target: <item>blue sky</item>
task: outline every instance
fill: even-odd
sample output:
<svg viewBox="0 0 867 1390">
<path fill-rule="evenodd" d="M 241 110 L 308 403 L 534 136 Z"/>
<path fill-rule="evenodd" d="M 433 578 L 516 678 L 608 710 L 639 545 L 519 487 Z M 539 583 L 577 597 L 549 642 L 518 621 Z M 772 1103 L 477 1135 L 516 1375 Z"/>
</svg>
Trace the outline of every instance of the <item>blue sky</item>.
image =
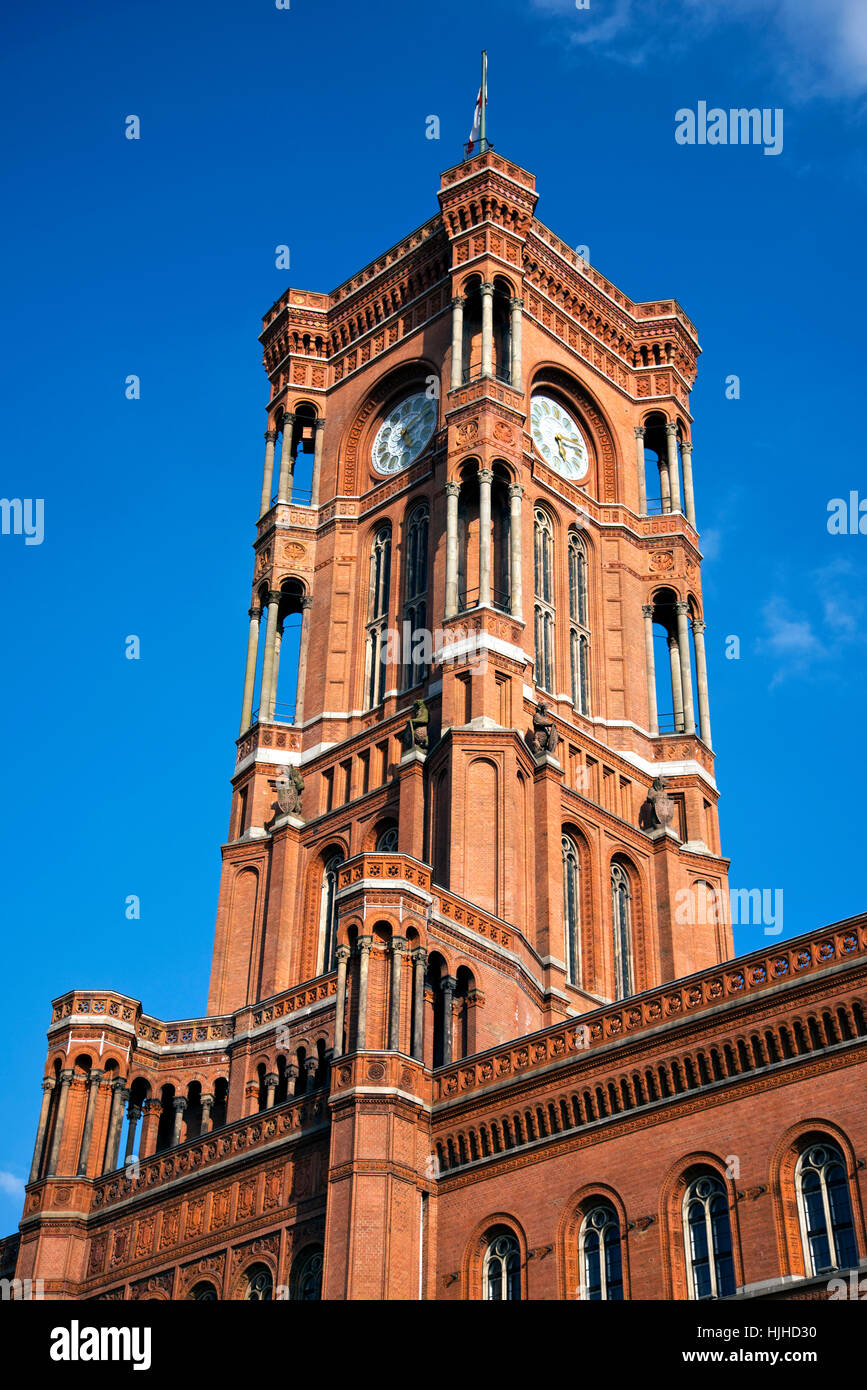
<svg viewBox="0 0 867 1390">
<path fill-rule="evenodd" d="M 7 1117 L 0 1152 L 0 1231 L 14 1230 L 32 1147 L 51 998 L 75 985 L 119 988 L 167 1019 L 203 1011 L 242 682 L 253 526 L 260 484 L 266 386 L 257 340 L 261 314 L 289 283 L 327 290 L 435 212 L 440 171 L 458 161 L 470 125 L 483 45 L 490 60 L 489 136 L 500 151 L 537 173 L 541 218 L 635 299 L 675 295 L 698 326 L 704 350 L 693 398 L 697 511 L 703 534 L 705 607 L 723 839 L 735 886 L 784 890 L 786 936 L 864 908 L 860 734 L 864 705 L 867 536 L 828 535 L 828 501 L 866 488 L 863 441 L 864 152 L 867 20 L 859 0 L 592 1 L 585 11 L 564 0 L 441 1 L 435 6 L 293 0 L 287 12 L 266 1 L 67 6 L 36 1 L 8 16 L 0 70 L 4 125 L 2 496 L 45 499 L 44 543 L 0 535 L 5 789 L 2 805 Z M 783 109 L 784 150 L 774 158 L 757 147 L 681 146 L 674 139 L 676 110 L 716 105 Z M 768 944 L 760 928 L 737 933 L 741 951 Z M 275 269 L 275 246 L 291 246 L 291 272 Z M 124 139 L 124 119 L 140 116 L 141 140 Z M 127 375 L 141 377 L 141 399 L 124 399 Z M 141 920 L 125 920 L 128 894 L 140 896 Z M 125 638 L 140 637 L 141 660 L 125 660 Z M 424 138 L 428 115 L 440 116 L 441 140 Z M 728 376 L 740 378 L 740 399 L 725 399 Z M 740 659 L 725 659 L 730 635 L 740 638 Z"/>
</svg>

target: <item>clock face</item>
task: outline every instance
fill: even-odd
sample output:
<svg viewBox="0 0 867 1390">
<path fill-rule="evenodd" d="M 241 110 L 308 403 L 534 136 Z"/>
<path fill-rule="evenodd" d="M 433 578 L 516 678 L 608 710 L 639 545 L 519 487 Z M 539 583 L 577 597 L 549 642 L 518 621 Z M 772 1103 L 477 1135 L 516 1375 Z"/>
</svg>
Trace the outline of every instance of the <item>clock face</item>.
<svg viewBox="0 0 867 1390">
<path fill-rule="evenodd" d="M 570 481 L 577 482 L 584 478 L 589 468 L 589 455 L 586 443 L 577 424 L 565 408 L 556 400 L 543 394 L 536 394 L 531 401 L 531 424 L 532 438 L 544 461 L 552 468 Z"/>
<path fill-rule="evenodd" d="M 372 464 L 376 472 L 385 475 L 394 474 L 406 468 L 417 458 L 429 441 L 436 427 L 437 419 L 437 402 L 422 392 L 407 397 L 391 410 L 377 431 L 372 450 Z"/>
</svg>

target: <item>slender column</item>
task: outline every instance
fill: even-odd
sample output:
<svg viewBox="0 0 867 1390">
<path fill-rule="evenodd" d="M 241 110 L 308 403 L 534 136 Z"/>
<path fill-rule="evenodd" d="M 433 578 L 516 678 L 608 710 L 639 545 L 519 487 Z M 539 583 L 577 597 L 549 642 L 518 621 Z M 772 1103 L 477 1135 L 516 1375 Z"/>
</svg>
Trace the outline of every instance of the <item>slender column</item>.
<svg viewBox="0 0 867 1390">
<path fill-rule="evenodd" d="M 676 636 L 670 635 L 668 641 L 671 675 L 674 722 L 676 732 L 684 732 L 683 696 L 678 642 Z"/>
<path fill-rule="evenodd" d="M 292 490 L 292 480 L 294 463 L 291 453 L 295 419 L 294 413 L 286 413 L 283 419 L 283 433 L 278 490 L 278 502 L 287 502 L 291 500 Z"/>
<path fill-rule="evenodd" d="M 88 1096 L 85 1114 L 85 1119 L 77 1171 L 77 1176 L 86 1176 L 96 1105 L 100 1083 L 105 1073 L 100 1069 L 92 1069 L 89 1075 L 88 1084 Z"/>
<path fill-rule="evenodd" d="M 686 518 L 691 526 L 696 529 L 695 507 L 692 466 L 692 444 L 686 441 L 681 441 L 681 454 L 683 470 L 684 504 Z"/>
<path fill-rule="evenodd" d="M 270 1109 L 274 1105 L 277 1087 L 279 1083 L 279 1076 L 275 1073 L 268 1073 L 264 1078 L 266 1089 L 265 1109 Z"/>
<path fill-rule="evenodd" d="M 511 356 L 510 369 L 511 385 L 518 390 L 522 390 L 522 321 L 523 299 L 514 296 L 510 301 L 511 315 Z"/>
<path fill-rule="evenodd" d="M 446 562 L 445 607 L 444 615 L 446 619 L 454 617 L 458 610 L 458 502 L 461 485 L 457 482 L 447 482 L 445 488 L 447 499 L 446 530 Z"/>
<path fill-rule="evenodd" d="M 640 515 L 646 515 L 647 510 L 645 466 L 644 446 L 645 430 L 644 426 L 634 426 L 634 433 L 636 444 L 636 457 L 638 477 L 639 511 Z"/>
<path fill-rule="evenodd" d="M 676 512 L 681 512 L 681 503 L 677 445 L 677 424 L 669 422 L 666 427 L 668 462 L 668 469 L 670 481 L 671 511 Z"/>
<path fill-rule="evenodd" d="M 277 431 L 269 428 L 265 433 L 266 446 L 262 490 L 260 505 L 260 519 L 270 508 L 272 491 L 275 448 L 275 444 L 277 436 Z"/>
<path fill-rule="evenodd" d="M 455 978 L 450 976 L 444 976 L 440 982 L 444 1000 L 443 1015 L 443 1065 L 451 1064 L 452 1058 L 453 1028 L 453 998 L 457 982 Z"/>
<path fill-rule="evenodd" d="M 424 1031 L 424 987 L 427 953 L 424 948 L 417 948 L 412 954 L 414 974 L 413 981 L 414 1002 L 413 1007 L 412 1055 L 416 1060 L 423 1061 Z"/>
<path fill-rule="evenodd" d="M 669 513 L 672 509 L 671 503 L 670 482 L 669 470 L 666 461 L 660 458 L 658 461 L 660 484 L 661 500 L 661 508 L 663 513 Z"/>
<path fill-rule="evenodd" d="M 214 1098 L 213 1094 L 206 1093 L 201 1096 L 202 1115 L 200 1133 L 205 1134 L 210 1132 L 212 1128 L 212 1110 L 214 1102 Z"/>
<path fill-rule="evenodd" d="M 147 1098 L 143 1104 L 143 1114 L 140 1147 L 140 1157 L 149 1157 L 156 1151 L 163 1110 L 162 1102 L 154 1098 Z"/>
<path fill-rule="evenodd" d="M 74 1073 L 73 1069 L 63 1069 L 60 1075 L 60 1091 L 58 1099 L 54 1130 L 46 1171 L 46 1177 L 55 1176 L 63 1132 L 69 1089 Z"/>
<path fill-rule="evenodd" d="M 480 493 L 479 508 L 479 604 L 491 604 L 491 489 L 493 478 L 492 469 L 480 468 L 478 472 Z"/>
<path fill-rule="evenodd" d="M 299 648 L 299 655 L 296 685 L 296 702 L 294 722 L 297 726 L 303 723 L 304 697 L 309 641 L 309 633 L 313 600 L 311 596 L 307 595 L 300 600 L 302 612 L 302 618 Z"/>
<path fill-rule="evenodd" d="M 124 1166 L 125 1168 L 134 1155 L 138 1125 L 142 1112 L 142 1108 L 136 1105 L 128 1105 L 127 1113 L 128 1117 L 128 1130 L 124 1158 Z"/>
<path fill-rule="evenodd" d="M 28 1181 L 31 1183 L 37 1180 L 41 1164 L 41 1160 L 48 1120 L 52 1093 L 55 1087 L 55 1081 L 53 1077 L 48 1077 L 43 1080 L 42 1087 L 42 1098 L 30 1174 Z"/>
<path fill-rule="evenodd" d="M 653 605 L 643 605 L 644 629 L 646 668 L 648 687 L 648 708 L 650 733 L 655 736 L 659 733 L 655 669 L 655 661 L 653 639 Z"/>
<path fill-rule="evenodd" d="M 366 1043 L 366 1024 L 369 960 L 372 941 L 372 936 L 363 936 L 358 939 L 358 946 L 360 957 L 359 980 L 359 996 L 356 1049 L 360 1051 L 364 1050 Z"/>
<path fill-rule="evenodd" d="M 252 607 L 247 611 L 250 620 L 249 627 L 241 721 L 240 734 L 245 733 L 250 726 L 252 714 L 256 669 L 258 652 L 259 625 L 261 617 L 261 608 Z"/>
<path fill-rule="evenodd" d="M 494 285 L 488 281 L 481 284 L 482 324 L 482 377 L 490 377 L 493 372 L 493 303 Z"/>
<path fill-rule="evenodd" d="M 297 1084 L 299 1076 L 299 1065 L 295 1062 L 291 1062 L 286 1065 L 287 1089 L 287 1097 L 294 1096 L 297 1092 Z"/>
<path fill-rule="evenodd" d="M 268 604 L 264 655 L 259 703 L 259 722 L 269 718 L 271 706 L 274 698 L 275 680 L 275 644 L 278 612 L 281 595 L 279 591 L 270 590 L 268 594 Z"/>
<path fill-rule="evenodd" d="M 273 669 L 271 695 L 268 713 L 268 718 L 273 720 L 275 714 L 276 700 L 279 678 L 279 668 L 283 631 L 283 625 L 279 622 L 275 633 L 273 653 Z"/>
<path fill-rule="evenodd" d="M 129 1093 L 123 1080 L 117 1079 L 111 1084 L 112 1097 L 108 1129 L 108 1133 L 102 1173 L 112 1172 L 117 1166 L 117 1161 L 125 1103 L 128 1099 Z"/>
<path fill-rule="evenodd" d="M 183 1122 L 183 1118 L 187 1105 L 186 1099 L 182 1097 L 177 1097 L 173 1099 L 173 1105 L 174 1115 L 171 1142 L 172 1147 L 179 1145 L 181 1142 L 181 1133 Z"/>
<path fill-rule="evenodd" d="M 318 507 L 321 470 L 322 451 L 323 447 L 325 419 L 321 417 L 317 417 L 314 423 L 314 457 L 311 488 L 311 507 Z"/>
<path fill-rule="evenodd" d="M 689 637 L 688 606 L 684 600 L 675 604 L 677 619 L 678 643 L 683 697 L 684 719 L 684 733 L 695 734 L 695 724 Z"/>
<path fill-rule="evenodd" d="M 706 623 L 700 619 L 693 619 L 692 627 L 694 636 L 700 737 L 708 746 L 712 748 L 709 708 L 709 698 L 706 659 L 705 638 Z"/>
<path fill-rule="evenodd" d="M 463 297 L 459 296 L 452 299 L 452 336 L 450 389 L 455 390 L 461 386 L 463 379 L 463 331 L 464 301 Z"/>
<path fill-rule="evenodd" d="M 345 945 L 339 945 L 336 952 L 337 960 L 336 1006 L 334 1041 L 333 1054 L 335 1058 L 343 1055 L 344 1047 L 344 1027 L 347 977 L 347 965 L 350 954 L 349 948 Z"/>
<path fill-rule="evenodd" d="M 511 615 L 522 620 L 522 498 L 524 490 L 522 484 L 513 484 L 509 486 L 510 506 L 510 553 Z"/>
<path fill-rule="evenodd" d="M 307 1057 L 305 1060 L 306 1086 L 307 1091 L 315 1089 L 315 1080 L 316 1074 L 319 1068 L 319 1062 L 318 1057 Z"/>
<path fill-rule="evenodd" d="M 388 1041 L 389 1050 L 398 1050 L 400 1042 L 400 1020 L 401 986 L 403 956 L 406 945 L 406 939 L 401 936 L 392 936 L 391 943 L 392 960 Z"/>
</svg>

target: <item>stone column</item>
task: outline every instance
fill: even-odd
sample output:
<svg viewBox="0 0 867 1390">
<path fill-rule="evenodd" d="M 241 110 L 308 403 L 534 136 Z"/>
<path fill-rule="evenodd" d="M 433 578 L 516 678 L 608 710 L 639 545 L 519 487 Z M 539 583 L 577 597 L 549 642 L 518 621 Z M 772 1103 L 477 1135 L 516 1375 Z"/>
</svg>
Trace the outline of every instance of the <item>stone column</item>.
<svg viewBox="0 0 867 1390">
<path fill-rule="evenodd" d="M 273 655 L 273 669 L 271 687 L 271 696 L 267 713 L 268 720 L 273 720 L 275 715 L 277 688 L 279 680 L 279 668 L 283 631 L 283 625 L 279 620 L 274 638 Z"/>
<path fill-rule="evenodd" d="M 174 1112 L 173 1127 L 171 1141 L 171 1147 L 175 1147 L 181 1143 L 181 1135 L 184 1113 L 187 1107 L 187 1100 L 183 1097 L 177 1097 L 173 1099 L 173 1108 Z"/>
<path fill-rule="evenodd" d="M 55 1087 L 55 1078 L 48 1077 L 43 1080 L 42 1087 L 43 1093 L 30 1173 L 28 1181 L 31 1183 L 37 1180 L 41 1164 L 41 1159 L 47 1127 L 52 1093 Z"/>
<path fill-rule="evenodd" d="M 441 988 L 443 995 L 443 1065 L 448 1065 L 452 1062 L 453 1039 L 453 998 L 457 983 L 455 978 L 450 976 L 444 976 L 441 981 Z"/>
<path fill-rule="evenodd" d="M 448 619 L 454 617 L 458 610 L 458 502 L 461 485 L 457 482 L 447 482 L 445 488 L 447 499 L 446 526 L 446 569 L 444 618 Z"/>
<path fill-rule="evenodd" d="M 653 605 L 648 604 L 643 606 L 646 670 L 648 686 L 648 709 L 650 733 L 655 736 L 659 733 L 655 669 L 655 661 L 653 639 Z"/>
<path fill-rule="evenodd" d="M 645 467 L 644 446 L 645 430 L 644 426 L 634 426 L 634 433 L 636 444 L 636 456 L 638 475 L 639 509 L 639 513 L 643 515 L 647 514 L 646 484 Z"/>
<path fill-rule="evenodd" d="M 87 1175 L 87 1168 L 94 1121 L 96 1104 L 98 1097 L 99 1086 L 104 1074 L 102 1069 L 91 1069 L 88 1080 L 88 1096 L 85 1114 L 85 1118 L 77 1171 L 77 1176 L 83 1177 Z"/>
<path fill-rule="evenodd" d="M 392 965 L 390 987 L 390 999 L 388 1041 L 389 1050 L 399 1050 L 400 1040 L 400 1021 L 401 987 L 403 954 L 406 946 L 406 938 L 393 935 L 391 941 Z"/>
<path fill-rule="evenodd" d="M 142 1114 L 142 1108 L 136 1105 L 128 1105 L 127 1113 L 128 1119 L 128 1130 L 124 1158 L 124 1168 L 128 1164 L 135 1151 L 138 1124 Z"/>
<path fill-rule="evenodd" d="M 259 625 L 261 617 L 261 608 L 252 607 L 248 610 L 249 622 L 248 638 L 240 734 L 244 734 L 250 726 L 252 713 L 258 649 Z"/>
<path fill-rule="evenodd" d="M 102 1173 L 112 1172 L 117 1166 L 117 1161 L 125 1103 L 128 1101 L 129 1093 L 123 1080 L 117 1079 L 112 1084 L 112 1097 L 106 1147 Z"/>
<path fill-rule="evenodd" d="M 299 1076 L 299 1067 L 297 1062 L 287 1062 L 286 1068 L 287 1086 L 287 1098 L 294 1096 L 296 1093 L 296 1089 Z"/>
<path fill-rule="evenodd" d="M 315 1089 L 315 1080 L 316 1074 L 319 1068 L 319 1062 L 318 1057 L 313 1056 L 305 1058 L 306 1090 L 309 1091 Z"/>
<path fill-rule="evenodd" d="M 275 448 L 275 444 L 277 436 L 277 431 L 269 428 L 265 433 L 266 446 L 262 490 L 260 505 L 260 519 L 270 508 L 272 491 Z"/>
<path fill-rule="evenodd" d="M 692 446 L 690 442 L 681 441 L 681 453 L 683 469 L 684 503 L 686 518 L 691 526 L 696 529 L 695 507 L 692 466 Z"/>
<path fill-rule="evenodd" d="M 481 286 L 482 324 L 482 377 L 490 377 L 493 373 L 493 303 L 494 285 L 489 282 L 483 282 Z"/>
<path fill-rule="evenodd" d="M 277 1074 L 273 1073 L 268 1073 L 264 1079 L 266 1090 L 265 1108 L 269 1109 L 273 1107 L 275 1100 L 276 1092 L 279 1082 L 279 1078 Z"/>
<path fill-rule="evenodd" d="M 334 1040 L 334 1046 L 333 1051 L 335 1058 L 343 1055 L 347 974 L 347 966 L 350 954 L 349 946 L 339 945 L 336 951 L 337 963 L 336 1006 Z"/>
<path fill-rule="evenodd" d="M 418 948 L 412 953 L 413 965 L 413 993 L 414 997 L 413 1008 L 412 1055 L 416 1060 L 423 1061 L 424 1053 L 424 989 L 427 952 L 424 948 Z"/>
<path fill-rule="evenodd" d="M 671 503 L 670 482 L 669 470 L 666 462 L 660 458 L 658 462 L 661 498 L 661 509 L 663 513 L 670 513 L 672 509 Z"/>
<path fill-rule="evenodd" d="M 58 1098 L 53 1137 L 46 1170 L 46 1177 L 51 1177 L 56 1175 L 57 1164 L 63 1133 L 69 1090 L 74 1074 L 74 1069 L 63 1069 L 60 1075 L 60 1090 Z"/>
<path fill-rule="evenodd" d="M 294 414 L 288 413 L 283 418 L 283 432 L 278 489 L 278 502 L 287 502 L 291 500 L 294 462 L 291 451 L 295 419 Z"/>
<path fill-rule="evenodd" d="M 156 1152 L 161 1118 L 163 1113 L 162 1102 L 154 1098 L 147 1098 L 143 1104 L 143 1114 L 140 1147 L 140 1158 L 148 1157 Z"/>
<path fill-rule="evenodd" d="M 369 961 L 369 957 L 372 944 L 372 936 L 363 936 L 358 938 L 358 948 L 360 957 L 359 976 L 359 995 L 356 1050 L 363 1051 L 366 1045 L 366 1023 Z"/>
<path fill-rule="evenodd" d="M 200 1134 L 204 1135 L 212 1130 L 212 1110 L 214 1102 L 214 1094 L 206 1093 L 201 1095 L 202 1112 Z"/>
<path fill-rule="evenodd" d="M 522 390 L 522 321 L 523 299 L 514 296 L 510 301 L 511 315 L 511 358 L 510 367 L 511 385 L 517 390 Z"/>
<path fill-rule="evenodd" d="M 522 498 L 524 490 L 522 484 L 513 484 L 509 486 L 510 506 L 510 572 L 511 594 L 510 610 L 513 617 L 522 620 Z"/>
<path fill-rule="evenodd" d="M 694 636 L 700 737 L 711 748 L 711 728 L 709 712 L 709 698 L 706 660 L 705 637 L 706 624 L 703 620 L 694 618 L 692 624 Z"/>
<path fill-rule="evenodd" d="M 478 472 L 480 493 L 479 506 L 479 604 L 491 604 L 491 490 L 493 478 L 493 471 L 487 468 L 480 468 Z"/>
<path fill-rule="evenodd" d="M 278 612 L 281 596 L 280 592 L 272 590 L 268 592 L 268 601 L 264 655 L 259 702 L 259 722 L 268 719 L 276 685 L 275 674 L 275 646 Z"/>
<path fill-rule="evenodd" d="M 695 734 L 695 724 L 689 637 L 688 604 L 684 601 L 676 603 L 677 626 L 684 715 L 684 733 Z"/>
<path fill-rule="evenodd" d="M 681 505 L 677 442 L 677 424 L 669 422 L 666 426 L 668 465 L 670 483 L 671 511 L 676 512 L 681 511 Z"/>
<path fill-rule="evenodd" d="M 683 732 L 684 724 L 683 697 L 679 651 L 677 638 L 673 635 L 669 635 L 668 642 L 671 674 L 673 709 L 675 732 Z"/>
<path fill-rule="evenodd" d="M 459 296 L 452 299 L 452 338 L 451 359 L 450 390 L 458 389 L 461 385 L 463 380 L 463 329 L 464 301 L 463 297 Z"/>
<path fill-rule="evenodd" d="M 314 422 L 314 456 L 311 489 L 311 507 L 318 507 L 321 471 L 321 465 L 324 434 L 325 419 L 318 416 Z"/>
<path fill-rule="evenodd" d="M 294 724 L 299 725 L 303 722 L 304 698 L 309 641 L 309 633 L 313 600 L 311 596 L 306 595 L 300 599 L 302 618 L 299 648 L 298 668 L 296 684 L 296 703 L 294 719 Z"/>
</svg>

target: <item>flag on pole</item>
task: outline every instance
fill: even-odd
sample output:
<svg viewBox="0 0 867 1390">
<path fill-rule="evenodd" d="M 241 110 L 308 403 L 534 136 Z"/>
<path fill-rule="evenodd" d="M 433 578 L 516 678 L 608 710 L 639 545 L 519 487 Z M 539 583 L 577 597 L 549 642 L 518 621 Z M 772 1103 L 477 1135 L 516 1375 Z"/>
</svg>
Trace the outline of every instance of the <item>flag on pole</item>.
<svg viewBox="0 0 867 1390">
<path fill-rule="evenodd" d="M 487 148 L 486 131 L 487 79 L 487 53 L 483 50 L 482 59 L 482 78 L 474 112 L 473 124 L 466 149 L 467 157 L 472 156 L 478 143 L 480 147 L 480 152 L 484 153 Z"/>
<path fill-rule="evenodd" d="M 467 153 L 470 157 L 474 152 L 476 142 L 479 140 L 481 128 L 482 92 L 480 87 L 477 99 L 474 114 L 473 123 L 467 147 Z"/>
</svg>

